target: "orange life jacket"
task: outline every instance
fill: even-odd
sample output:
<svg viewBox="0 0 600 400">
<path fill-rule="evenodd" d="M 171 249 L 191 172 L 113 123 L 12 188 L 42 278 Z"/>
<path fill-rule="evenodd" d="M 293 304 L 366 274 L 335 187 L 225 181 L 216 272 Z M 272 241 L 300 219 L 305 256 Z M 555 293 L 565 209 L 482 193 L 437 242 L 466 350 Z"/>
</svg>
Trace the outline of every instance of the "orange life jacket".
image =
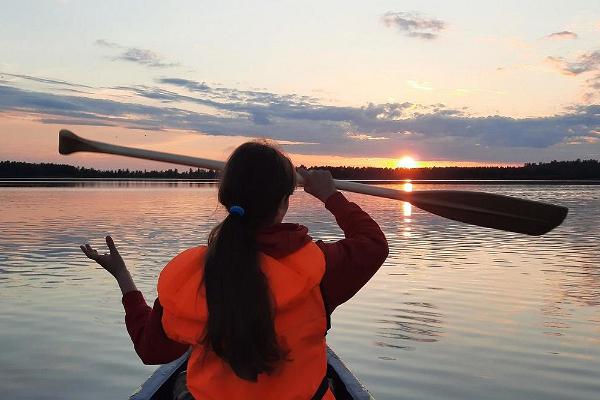
<svg viewBox="0 0 600 400">
<path fill-rule="evenodd" d="M 201 400 L 277 400 L 288 399 L 309 400 L 316 392 L 326 373 L 327 363 L 325 335 L 326 331 L 326 315 L 319 285 L 325 270 L 324 254 L 312 241 L 289 256 L 278 259 L 259 253 L 260 265 L 268 280 L 275 306 L 275 328 L 279 343 L 288 351 L 288 361 L 282 361 L 272 374 L 260 374 L 256 383 L 238 378 L 228 364 L 200 342 L 204 335 L 208 314 L 203 277 L 203 268 L 206 251 L 204 246 L 186 250 L 174 258 L 161 272 L 158 284 L 158 296 L 163 309 L 162 325 L 169 338 L 193 346 L 188 366 L 187 379 L 188 388 L 195 398 Z M 329 389 L 322 399 L 335 400 Z"/>
</svg>

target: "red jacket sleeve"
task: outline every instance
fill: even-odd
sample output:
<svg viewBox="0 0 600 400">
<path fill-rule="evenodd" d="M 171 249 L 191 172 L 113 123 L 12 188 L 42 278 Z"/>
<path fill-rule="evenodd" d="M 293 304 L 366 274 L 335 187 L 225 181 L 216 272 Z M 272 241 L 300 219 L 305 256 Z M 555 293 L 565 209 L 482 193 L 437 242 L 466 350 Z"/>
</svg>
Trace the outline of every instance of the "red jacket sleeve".
<svg viewBox="0 0 600 400">
<path fill-rule="evenodd" d="M 158 299 L 155 300 L 153 308 L 149 307 L 140 291 L 132 291 L 125 294 L 122 300 L 125 310 L 125 321 L 127 329 L 133 343 L 136 352 L 144 364 L 150 365 L 155 364 L 162 364 L 170 362 L 178 358 L 186 352 L 189 346 L 172 340 L 167 337 L 162 327 L 162 307 Z"/>
<path fill-rule="evenodd" d="M 321 282 L 321 290 L 325 304 L 326 310 L 330 315 L 336 307 L 353 297 L 370 279 L 384 262 L 387 257 L 389 249 L 385 236 L 376 222 L 356 204 L 348 201 L 342 194 L 338 192 L 327 199 L 325 206 L 334 216 L 338 224 L 344 233 L 345 238 L 334 243 L 316 242 L 325 254 L 326 264 L 326 271 Z"/>
</svg>

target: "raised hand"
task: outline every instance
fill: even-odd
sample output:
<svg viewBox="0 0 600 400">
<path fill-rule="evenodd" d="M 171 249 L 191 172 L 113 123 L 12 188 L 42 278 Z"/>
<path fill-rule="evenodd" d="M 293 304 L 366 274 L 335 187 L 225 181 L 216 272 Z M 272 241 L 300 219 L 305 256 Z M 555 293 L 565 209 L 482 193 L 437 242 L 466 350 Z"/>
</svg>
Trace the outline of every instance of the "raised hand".
<svg viewBox="0 0 600 400">
<path fill-rule="evenodd" d="M 337 192 L 333 180 L 331 173 L 327 170 L 307 170 L 303 168 L 298 168 L 297 171 L 302 177 L 304 181 L 304 191 L 312 195 L 325 203 L 326 200 L 333 194 Z"/>
<path fill-rule="evenodd" d="M 106 236 L 106 242 L 110 253 L 99 254 L 98 251 L 88 244 L 82 245 L 80 247 L 84 254 L 89 258 L 95 261 L 116 278 L 122 273 L 127 271 L 126 266 L 115 245 L 113 240 L 110 236 Z"/>
</svg>

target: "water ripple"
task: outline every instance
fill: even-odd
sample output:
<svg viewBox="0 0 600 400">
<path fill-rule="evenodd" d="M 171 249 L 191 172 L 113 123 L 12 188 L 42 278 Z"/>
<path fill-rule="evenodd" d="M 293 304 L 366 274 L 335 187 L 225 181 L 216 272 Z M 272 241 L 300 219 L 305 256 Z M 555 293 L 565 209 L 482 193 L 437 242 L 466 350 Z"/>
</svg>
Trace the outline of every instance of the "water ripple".
<svg viewBox="0 0 600 400">
<path fill-rule="evenodd" d="M 565 224 L 543 237 L 531 237 L 468 226 L 432 215 L 400 202 L 348 193 L 348 198 L 360 204 L 379 222 L 390 244 L 390 256 L 379 272 L 351 301 L 335 310 L 328 341 L 379 399 L 566 399 L 595 400 L 600 392 L 600 256 L 597 233 L 600 222 L 600 188 L 593 186 L 556 186 L 535 185 L 437 186 L 415 184 L 413 190 L 438 189 L 481 190 L 562 204 L 571 208 Z M 141 290 L 151 302 L 156 294 L 156 280 L 163 266 L 182 249 L 205 243 L 211 228 L 225 216 L 217 204 L 215 187 L 186 183 L 163 185 L 118 182 L 90 186 L 77 181 L 70 187 L 0 188 L 0 298 L 3 304 L 0 360 L 3 397 L 15 399 L 42 398 L 125 398 L 153 368 L 143 366 L 136 357 L 124 327 L 119 291 L 112 277 L 82 256 L 77 245 L 88 242 L 103 248 L 105 234 L 113 235 Z M 314 199 L 300 191 L 293 196 L 286 220 L 306 224 L 315 238 L 333 242 L 344 237 L 331 215 Z"/>
</svg>

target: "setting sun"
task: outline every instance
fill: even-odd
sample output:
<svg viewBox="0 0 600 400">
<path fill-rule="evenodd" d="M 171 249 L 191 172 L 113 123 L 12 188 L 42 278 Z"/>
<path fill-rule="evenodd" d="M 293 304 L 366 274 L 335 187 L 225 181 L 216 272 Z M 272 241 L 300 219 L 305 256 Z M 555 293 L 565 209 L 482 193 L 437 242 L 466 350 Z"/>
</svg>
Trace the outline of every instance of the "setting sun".
<svg viewBox="0 0 600 400">
<path fill-rule="evenodd" d="M 398 161 L 396 165 L 397 168 L 413 168 L 417 167 L 417 163 L 415 159 L 409 156 L 405 156 L 398 160 Z"/>
</svg>

